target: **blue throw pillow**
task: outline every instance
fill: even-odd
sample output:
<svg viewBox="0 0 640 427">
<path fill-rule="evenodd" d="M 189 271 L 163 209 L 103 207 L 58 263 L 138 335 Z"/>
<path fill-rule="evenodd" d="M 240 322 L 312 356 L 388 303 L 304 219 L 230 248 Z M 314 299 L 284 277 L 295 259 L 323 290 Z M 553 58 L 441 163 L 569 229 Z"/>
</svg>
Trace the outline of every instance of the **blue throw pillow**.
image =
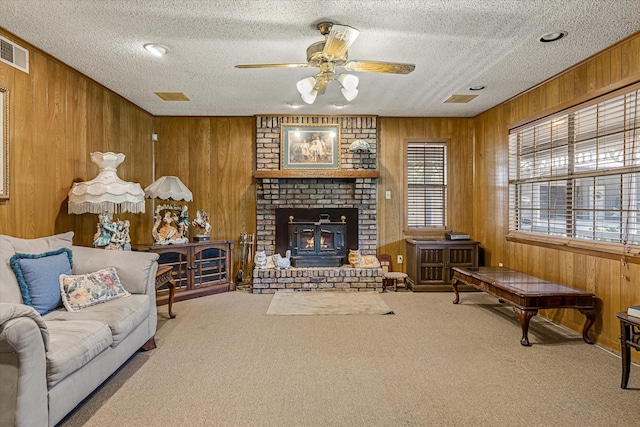
<svg viewBox="0 0 640 427">
<path fill-rule="evenodd" d="M 32 307 L 42 315 L 62 306 L 59 278 L 60 274 L 71 274 L 72 260 L 72 251 L 66 247 L 61 249 L 41 254 L 15 254 L 10 259 L 10 265 L 16 276 L 22 294 L 23 302 Z"/>
</svg>

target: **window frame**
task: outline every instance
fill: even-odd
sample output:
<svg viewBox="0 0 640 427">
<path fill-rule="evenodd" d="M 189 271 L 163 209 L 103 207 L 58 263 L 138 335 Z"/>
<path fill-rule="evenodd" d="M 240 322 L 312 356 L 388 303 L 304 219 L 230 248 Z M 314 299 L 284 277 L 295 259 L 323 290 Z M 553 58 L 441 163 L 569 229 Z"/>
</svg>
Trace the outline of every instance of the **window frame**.
<svg viewBox="0 0 640 427">
<path fill-rule="evenodd" d="M 403 204 L 404 222 L 404 232 L 408 235 L 421 236 L 440 236 L 443 232 L 447 230 L 447 224 L 449 220 L 449 202 L 450 144 L 448 139 L 409 138 L 404 140 L 404 167 L 403 176 L 404 200 Z M 409 181 L 409 145 L 417 143 L 428 145 L 444 147 L 444 169 L 443 173 L 444 177 L 444 184 L 442 185 L 444 197 L 443 217 L 443 224 L 431 226 L 411 226 L 409 223 L 409 204 L 410 200 Z"/>
<path fill-rule="evenodd" d="M 507 241 L 526 243 L 555 248 L 559 246 L 575 252 L 594 254 L 613 259 L 619 259 L 621 253 L 632 258 L 640 256 L 640 246 L 636 237 L 630 244 L 629 232 L 638 230 L 639 226 L 630 226 L 626 224 L 620 232 L 622 242 L 613 242 L 598 240 L 591 238 L 570 237 L 539 233 L 518 229 L 517 213 L 523 211 L 520 205 L 513 203 L 518 197 L 514 190 L 515 184 L 522 183 L 526 180 L 514 179 L 513 171 L 519 164 L 514 164 L 512 135 L 518 132 L 533 130 L 536 126 L 571 116 L 579 116 L 579 114 L 616 98 L 633 94 L 635 98 L 635 130 L 631 131 L 636 142 L 628 142 L 623 138 L 624 149 L 626 154 L 630 146 L 635 148 L 637 153 L 640 129 L 637 123 L 640 123 L 640 83 L 635 83 L 568 108 L 509 129 L 508 155 L 509 163 L 508 198 L 509 203 L 508 210 L 509 223 L 506 237 Z M 574 165 L 569 165 L 567 173 L 547 176 L 530 180 L 550 184 L 556 181 L 567 183 L 567 191 L 572 194 L 567 197 L 567 207 L 572 225 L 567 234 L 576 235 L 576 215 L 580 209 L 573 198 L 579 199 L 579 191 L 577 185 L 575 189 L 571 188 L 579 179 L 590 178 L 596 180 L 604 176 L 622 177 L 640 173 L 640 162 L 638 165 L 596 169 L 591 172 L 578 171 Z M 580 140 L 573 135 L 567 134 L 569 150 L 575 149 Z M 636 209 L 620 209 L 626 213 L 636 211 Z M 574 153 L 570 150 L 568 154 L 570 160 Z M 631 132 L 625 129 L 619 133 Z M 594 139 L 607 137 L 599 135 Z M 626 109 L 627 100 L 623 101 Z"/>
</svg>

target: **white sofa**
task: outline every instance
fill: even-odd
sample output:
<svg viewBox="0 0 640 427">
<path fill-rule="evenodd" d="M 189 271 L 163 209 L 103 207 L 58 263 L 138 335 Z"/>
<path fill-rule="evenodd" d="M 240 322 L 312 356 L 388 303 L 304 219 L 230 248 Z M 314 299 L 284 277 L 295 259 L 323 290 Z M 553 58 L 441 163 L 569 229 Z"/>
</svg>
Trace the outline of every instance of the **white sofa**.
<svg viewBox="0 0 640 427">
<path fill-rule="evenodd" d="M 158 255 L 153 253 L 113 251 L 82 247 L 72 245 L 73 232 L 39 239 L 21 239 L 0 235 L 0 426 L 54 426 L 59 422 L 135 353 L 142 348 L 155 348 L 154 336 L 157 322 L 155 298 L 155 278 Z M 8 260 L 16 253 L 40 254 L 64 247 L 72 249 L 72 274 L 87 274 L 114 265 L 123 287 L 132 295 L 75 311 L 68 311 L 63 307 L 43 315 L 24 303 L 18 282 Z"/>
</svg>

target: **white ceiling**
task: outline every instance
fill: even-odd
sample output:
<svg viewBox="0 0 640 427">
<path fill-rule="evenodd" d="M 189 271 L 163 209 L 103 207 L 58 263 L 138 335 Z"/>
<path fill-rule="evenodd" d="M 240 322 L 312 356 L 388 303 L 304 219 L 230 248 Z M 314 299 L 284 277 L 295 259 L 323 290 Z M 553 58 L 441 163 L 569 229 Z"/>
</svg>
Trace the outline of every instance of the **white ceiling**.
<svg viewBox="0 0 640 427">
<path fill-rule="evenodd" d="M 247 116 L 258 114 L 370 114 L 384 116 L 473 116 L 525 90 L 630 35 L 640 29 L 640 0 L 335 0 L 35 0 L 1 0 L 0 5 L 0 26 L 47 52 L 154 115 L 225 116 Z M 332 103 L 346 104 L 335 81 L 313 106 L 302 103 L 295 82 L 318 72 L 316 68 L 236 69 L 235 64 L 306 62 L 306 47 L 323 39 L 315 25 L 323 20 L 356 27 L 361 33 L 348 51 L 350 59 L 415 63 L 415 71 L 407 75 L 360 73 L 359 96 L 340 111 Z M 486 85 L 469 104 L 442 104 L 451 94 L 470 94 L 469 86 Z M 190 102 L 164 102 L 153 93 L 159 91 L 182 92 L 190 98 Z M 165 57 L 155 59 L 142 48 L 145 43 L 159 43 L 171 49 Z M 539 43 L 539 36 L 557 30 L 566 30 L 569 36 L 555 43 Z M 301 103 L 303 107 L 295 111 L 287 103 Z"/>
</svg>

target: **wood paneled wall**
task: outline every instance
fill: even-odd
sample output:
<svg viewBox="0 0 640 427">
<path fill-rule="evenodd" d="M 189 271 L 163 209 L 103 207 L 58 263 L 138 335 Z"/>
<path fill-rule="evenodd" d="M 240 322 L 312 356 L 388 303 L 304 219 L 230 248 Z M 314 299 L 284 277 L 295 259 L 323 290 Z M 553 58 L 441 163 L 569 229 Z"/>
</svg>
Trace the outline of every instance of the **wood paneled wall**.
<svg viewBox="0 0 640 427">
<path fill-rule="evenodd" d="M 0 33 L 30 51 L 30 70 L 28 74 L 0 62 L 0 85 L 9 88 L 10 107 L 10 200 L 0 203 L 0 233 L 25 238 L 39 237 L 72 230 L 76 233 L 73 243 L 90 246 L 96 229 L 97 214 L 69 215 L 67 211 L 67 194 L 74 181 L 93 179 L 99 170 L 90 160 L 90 153 L 96 151 L 123 152 L 127 157 L 117 172 L 122 179 L 148 185 L 151 178 L 151 135 L 153 127 L 153 117 L 139 108 L 29 44 L 0 29 Z M 121 218 L 129 219 L 132 224 L 132 236 L 134 240 L 143 233 L 151 234 L 145 215 L 122 214 Z"/>
<path fill-rule="evenodd" d="M 465 231 L 471 233 L 473 224 L 470 206 L 473 199 L 473 120 L 462 118 L 393 118 L 381 117 L 379 121 L 379 162 L 380 176 L 378 184 L 378 235 L 379 253 L 391 254 L 394 262 L 393 269 L 397 271 L 404 271 L 404 265 L 395 265 L 396 255 L 401 254 L 406 255 L 405 237 L 416 236 L 405 231 L 406 196 L 404 188 L 406 141 L 423 141 L 448 142 L 448 183 L 449 189 L 448 212 L 448 228 L 458 231 Z M 442 236 L 443 230 L 434 230 L 431 236 Z M 386 191 L 391 191 L 391 199 L 385 199 Z"/>
<path fill-rule="evenodd" d="M 485 252 L 485 260 L 488 265 L 497 265 L 500 261 L 506 266 L 551 280 L 555 280 L 594 292 L 599 300 L 600 311 L 593 331 L 598 335 L 597 342 L 618 351 L 619 323 L 615 317 L 615 312 L 624 311 L 630 305 L 640 303 L 640 264 L 623 264 L 620 259 L 614 260 L 588 254 L 507 241 L 505 237 L 508 230 L 508 129 L 517 124 L 522 124 L 580 103 L 633 83 L 640 81 L 640 32 L 549 81 L 505 103 L 482 114 L 475 119 L 476 154 L 474 159 L 473 198 L 473 235 L 481 242 Z M 581 331 L 584 317 L 575 310 L 559 310 L 542 313 L 547 317 L 576 331 Z"/>
<path fill-rule="evenodd" d="M 209 214 L 212 227 L 211 238 L 238 241 L 241 232 L 255 233 L 256 227 L 255 150 L 255 117 L 224 117 L 202 118 L 174 117 L 157 117 L 155 121 L 155 131 L 159 138 L 155 144 L 156 178 L 165 175 L 177 175 L 193 193 L 193 202 L 187 203 L 191 217 L 195 216 L 196 210 L 204 208 Z M 241 256 L 241 248 L 236 245 L 235 257 L 237 266 Z"/>
</svg>

